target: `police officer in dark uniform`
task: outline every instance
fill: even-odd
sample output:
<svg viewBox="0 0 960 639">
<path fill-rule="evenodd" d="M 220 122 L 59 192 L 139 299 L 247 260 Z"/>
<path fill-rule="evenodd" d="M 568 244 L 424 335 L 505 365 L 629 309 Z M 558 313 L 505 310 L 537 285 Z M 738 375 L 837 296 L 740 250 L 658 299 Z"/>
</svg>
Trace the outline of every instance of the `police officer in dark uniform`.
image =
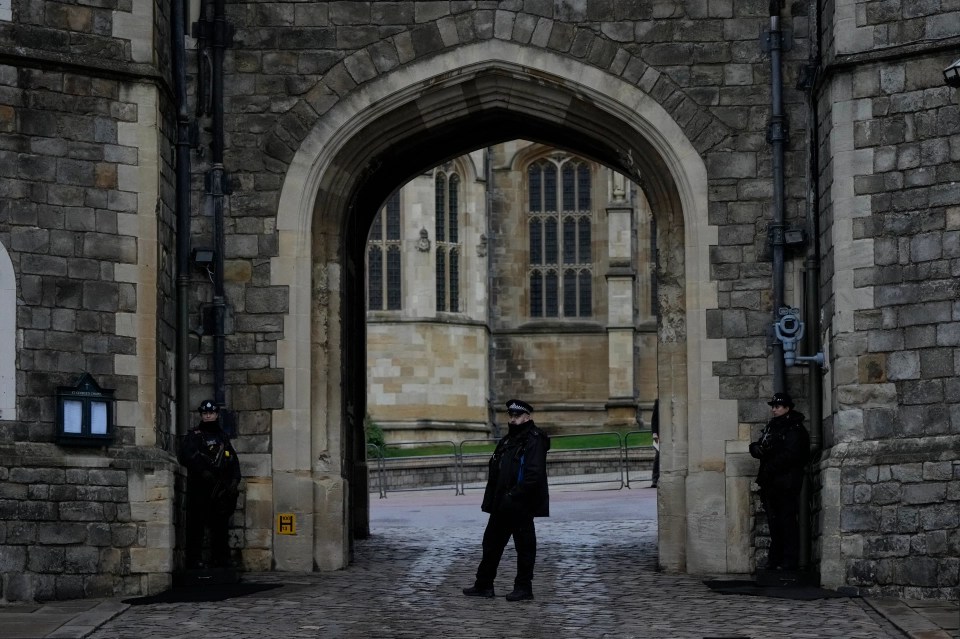
<svg viewBox="0 0 960 639">
<path fill-rule="evenodd" d="M 203 569 L 202 554 L 205 527 L 209 529 L 211 564 L 215 567 L 227 567 L 230 563 L 228 540 L 229 520 L 236 506 L 241 475 L 238 457 L 228 437 L 221 427 L 218 405 L 207 399 L 198 408 L 201 418 L 200 423 L 183 437 L 179 453 L 179 461 L 188 469 L 186 527 L 186 561 L 188 569 Z"/>
<path fill-rule="evenodd" d="M 773 416 L 761 433 L 759 440 L 751 443 L 749 449 L 752 456 L 760 460 L 757 482 L 760 487 L 760 496 L 767 518 L 770 535 L 770 546 L 766 568 L 772 570 L 797 570 L 799 566 L 799 519 L 800 495 L 806 466 L 809 456 L 809 436 L 803 424 L 804 415 L 793 410 L 794 402 L 788 393 L 777 392 L 769 402 Z"/>
<path fill-rule="evenodd" d="M 534 518 L 549 516 L 549 501 L 546 468 L 546 456 L 550 446 L 550 438 L 536 426 L 531 416 L 533 408 L 524 401 L 513 399 L 507 402 L 509 429 L 507 435 L 499 441 L 489 462 L 489 474 L 481 509 L 490 515 L 483 537 L 483 551 L 474 586 L 462 590 L 466 596 L 495 597 L 494 581 L 505 546 L 512 535 L 517 553 L 517 570 L 513 591 L 505 597 L 509 601 L 533 600 L 532 582 L 536 553 L 536 538 Z"/>
</svg>

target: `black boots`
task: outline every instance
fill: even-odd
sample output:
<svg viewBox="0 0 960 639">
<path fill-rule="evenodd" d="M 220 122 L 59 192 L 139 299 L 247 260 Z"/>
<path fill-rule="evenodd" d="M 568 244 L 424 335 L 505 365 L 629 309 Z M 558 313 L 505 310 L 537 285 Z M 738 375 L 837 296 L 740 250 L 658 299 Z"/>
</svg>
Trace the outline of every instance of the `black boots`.
<svg viewBox="0 0 960 639">
<path fill-rule="evenodd" d="M 495 597 L 495 592 L 493 587 L 483 588 L 475 585 L 469 588 L 464 588 L 462 591 L 465 596 L 491 598 Z"/>
<path fill-rule="evenodd" d="M 506 595 L 505 599 L 512 602 L 530 600 L 534 599 L 533 592 L 529 589 L 524 589 L 515 587 L 513 591 Z"/>
<path fill-rule="evenodd" d="M 480 587 L 475 585 L 468 588 L 464 588 L 462 591 L 464 595 L 472 597 L 494 598 L 496 595 L 493 587 Z M 521 588 L 515 587 L 513 591 L 505 596 L 506 600 L 511 602 L 533 600 L 534 598 L 531 588 Z"/>
</svg>

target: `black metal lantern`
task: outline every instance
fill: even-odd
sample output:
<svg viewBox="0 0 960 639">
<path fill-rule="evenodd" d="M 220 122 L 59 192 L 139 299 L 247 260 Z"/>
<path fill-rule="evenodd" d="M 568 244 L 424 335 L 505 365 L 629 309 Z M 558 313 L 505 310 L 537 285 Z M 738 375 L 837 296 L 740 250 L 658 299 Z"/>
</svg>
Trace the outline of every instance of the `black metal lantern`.
<svg viewBox="0 0 960 639">
<path fill-rule="evenodd" d="M 946 84 L 951 87 L 960 87 L 960 58 L 944 69 L 943 73 Z"/>
<path fill-rule="evenodd" d="M 56 395 L 57 409 L 57 443 L 62 445 L 93 446 L 109 445 L 113 441 L 114 431 L 114 390 L 101 389 L 89 373 L 83 373 L 73 387 L 65 386 L 58 387 Z"/>
</svg>

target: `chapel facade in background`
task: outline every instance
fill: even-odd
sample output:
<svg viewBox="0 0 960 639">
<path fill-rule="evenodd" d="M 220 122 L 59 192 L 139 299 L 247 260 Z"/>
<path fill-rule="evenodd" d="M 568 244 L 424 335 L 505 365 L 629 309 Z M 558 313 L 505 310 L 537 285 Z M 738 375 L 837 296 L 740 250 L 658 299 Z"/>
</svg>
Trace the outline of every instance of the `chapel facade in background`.
<svg viewBox="0 0 960 639">
<path fill-rule="evenodd" d="M 505 401 L 519 395 L 534 403 L 538 422 L 552 434 L 626 432 L 648 426 L 656 393 L 655 224 L 642 190 L 621 174 L 561 149 L 519 140 L 491 146 L 429 170 L 392 194 L 372 224 L 367 256 L 367 413 L 384 432 L 387 442 L 453 441 L 495 436 L 506 428 Z"/>
</svg>

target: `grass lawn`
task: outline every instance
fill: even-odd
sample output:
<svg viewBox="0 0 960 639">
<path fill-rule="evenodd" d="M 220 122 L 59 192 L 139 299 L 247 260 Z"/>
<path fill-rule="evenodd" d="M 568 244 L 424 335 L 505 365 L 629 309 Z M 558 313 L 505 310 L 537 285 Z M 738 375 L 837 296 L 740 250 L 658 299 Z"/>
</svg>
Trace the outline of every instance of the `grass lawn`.
<svg viewBox="0 0 960 639">
<path fill-rule="evenodd" d="M 626 437 L 626 444 L 630 449 L 648 447 L 652 444 L 651 432 L 647 431 L 633 431 L 629 433 L 608 433 L 564 435 L 551 437 L 551 450 L 570 450 L 615 449 L 623 446 Z M 453 443 L 420 443 L 411 445 L 398 445 L 388 444 L 384 452 L 385 458 L 395 458 L 444 455 L 452 456 L 456 453 Z M 496 442 L 492 440 L 466 440 L 459 449 L 465 455 L 488 455 L 493 452 Z M 368 458 L 372 452 L 368 450 Z"/>
</svg>

